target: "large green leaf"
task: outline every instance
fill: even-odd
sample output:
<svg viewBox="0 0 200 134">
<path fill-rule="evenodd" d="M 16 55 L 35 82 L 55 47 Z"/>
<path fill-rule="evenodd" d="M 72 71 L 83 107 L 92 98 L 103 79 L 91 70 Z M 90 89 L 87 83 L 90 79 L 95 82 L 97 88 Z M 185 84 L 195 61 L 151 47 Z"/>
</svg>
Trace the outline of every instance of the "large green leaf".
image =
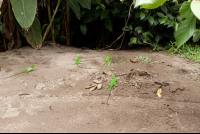
<svg viewBox="0 0 200 134">
<path fill-rule="evenodd" d="M 196 42 L 200 39 L 200 30 L 196 30 L 196 32 L 193 37 L 193 41 Z"/>
<path fill-rule="evenodd" d="M 35 19 L 32 25 L 27 32 L 25 29 L 24 33 L 25 32 L 24 34 L 29 44 L 32 45 L 32 46 L 34 49 L 37 44 L 40 44 L 41 46 L 42 42 L 41 28 L 39 20 L 36 16 Z"/>
<path fill-rule="evenodd" d="M 78 1 L 81 5 L 83 7 L 89 9 L 91 9 L 91 0 L 78 0 Z"/>
<path fill-rule="evenodd" d="M 191 2 L 184 2 L 181 7 L 180 10 L 180 18 L 181 20 L 190 16 L 193 15 L 193 14 L 190 7 Z"/>
<path fill-rule="evenodd" d="M 191 4 L 191 9 L 195 16 L 200 20 L 200 1 L 198 0 L 193 0 Z"/>
<path fill-rule="evenodd" d="M 141 5 L 148 5 L 156 2 L 158 0 L 136 0 L 135 4 L 135 8 Z"/>
<path fill-rule="evenodd" d="M 147 5 L 144 5 L 140 8 L 153 9 L 157 8 L 166 2 L 168 0 L 151 0 L 152 2 L 151 3 Z M 146 0 L 142 0 L 144 1 Z"/>
<path fill-rule="evenodd" d="M 21 26 L 22 27 L 26 29 L 27 29 L 31 26 L 33 22 L 35 17 L 37 4 L 37 0 L 11 0 L 12 8 L 13 11 L 16 18 L 16 19 Z"/>
<path fill-rule="evenodd" d="M 190 15 L 192 16 L 187 17 L 181 24 L 178 28 L 176 32 L 175 30 L 175 37 L 177 44 L 178 49 L 181 46 L 187 41 L 188 41 L 193 34 L 194 34 L 196 27 L 196 17 L 194 15 Z"/>
<path fill-rule="evenodd" d="M 81 14 L 80 7 L 77 1 L 78 0 L 66 0 L 69 4 L 72 9 L 76 15 L 79 20 L 81 18 Z"/>
</svg>

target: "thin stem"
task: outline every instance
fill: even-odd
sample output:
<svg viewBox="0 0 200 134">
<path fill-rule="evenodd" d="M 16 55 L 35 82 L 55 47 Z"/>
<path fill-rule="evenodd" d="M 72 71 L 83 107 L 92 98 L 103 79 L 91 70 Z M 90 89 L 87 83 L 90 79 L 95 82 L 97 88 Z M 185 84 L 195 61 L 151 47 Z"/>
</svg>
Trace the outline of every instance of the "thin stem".
<svg viewBox="0 0 200 134">
<path fill-rule="evenodd" d="M 42 42 L 44 42 L 49 31 L 51 27 L 55 16 L 57 12 L 59 6 L 62 0 L 58 0 L 58 2 L 56 8 L 52 17 L 50 23 L 47 28 L 43 37 Z"/>
<path fill-rule="evenodd" d="M 104 49 L 111 47 L 116 41 L 118 41 L 125 33 L 125 31 L 123 31 L 121 35 L 110 45 L 104 48 L 101 49 Z M 127 20 L 124 27 L 126 27 L 128 23 L 130 17 L 130 13 L 132 8 L 132 4 L 133 6 L 136 0 L 134 0 L 131 5 L 129 11 L 128 19 Z"/>
<path fill-rule="evenodd" d="M 70 6 L 66 0 L 66 15 L 65 13 L 66 17 L 65 23 L 66 35 L 66 45 L 69 46 L 70 46 L 70 41 L 71 43 L 70 38 Z"/>
<path fill-rule="evenodd" d="M 48 14 L 49 22 L 51 21 L 51 12 L 50 1 L 48 0 L 47 3 Z M 55 42 L 54 33 L 54 28 L 52 24 L 51 27 L 51 37 L 53 42 Z"/>
</svg>

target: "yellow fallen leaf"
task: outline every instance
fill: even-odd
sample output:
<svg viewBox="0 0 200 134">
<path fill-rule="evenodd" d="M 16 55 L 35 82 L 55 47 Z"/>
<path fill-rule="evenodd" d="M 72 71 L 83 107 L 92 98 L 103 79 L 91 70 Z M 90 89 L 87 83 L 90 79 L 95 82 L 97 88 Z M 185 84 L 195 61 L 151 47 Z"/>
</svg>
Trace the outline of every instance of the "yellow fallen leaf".
<svg viewBox="0 0 200 134">
<path fill-rule="evenodd" d="M 163 97 L 161 96 L 162 90 L 160 87 L 157 91 L 157 94 L 159 98 Z"/>
<path fill-rule="evenodd" d="M 57 57 L 52 57 L 55 58 Z"/>
</svg>

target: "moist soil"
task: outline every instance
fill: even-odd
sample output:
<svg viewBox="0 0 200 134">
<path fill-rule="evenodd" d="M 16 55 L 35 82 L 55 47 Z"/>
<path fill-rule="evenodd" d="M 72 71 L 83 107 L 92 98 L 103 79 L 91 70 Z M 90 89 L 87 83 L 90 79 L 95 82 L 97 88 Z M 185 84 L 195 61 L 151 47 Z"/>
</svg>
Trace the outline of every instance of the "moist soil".
<svg viewBox="0 0 200 134">
<path fill-rule="evenodd" d="M 0 53 L 0 63 L 1 67 L 0 76 L 0 132 L 39 132 L 41 133 L 48 132 L 52 133 L 57 132 L 86 132 L 95 133 L 120 132 L 124 133 L 131 132 L 149 132 L 185 132 L 189 133 L 200 132 L 200 70 L 187 59 L 181 58 L 174 56 L 166 56 L 167 51 L 161 51 L 149 53 L 149 48 L 138 48 L 131 50 L 112 51 L 106 50 L 102 51 L 61 46 L 53 46 L 47 45 L 41 50 L 37 50 L 27 46 L 22 48 Z M 152 60 L 153 64 L 147 64 L 140 61 L 135 63 L 130 61 L 135 59 L 135 56 L 145 56 Z M 112 79 L 112 75 L 115 75 L 117 80 L 117 87 L 112 87 L 110 98 L 106 103 L 110 87 L 108 85 Z M 85 87 L 96 84 L 92 80 L 98 80 L 104 87 L 91 91 Z M 33 64 L 35 64 L 34 70 L 28 73 L 24 73 L 8 78 L 7 77 L 25 70 L 29 68 Z M 107 54 L 109 54 L 113 64 L 111 66 L 103 65 Z M 82 56 L 80 65 L 89 69 L 80 68 L 73 64 L 80 55 Z M 158 89 L 162 89 L 161 98 L 156 94 Z"/>
</svg>

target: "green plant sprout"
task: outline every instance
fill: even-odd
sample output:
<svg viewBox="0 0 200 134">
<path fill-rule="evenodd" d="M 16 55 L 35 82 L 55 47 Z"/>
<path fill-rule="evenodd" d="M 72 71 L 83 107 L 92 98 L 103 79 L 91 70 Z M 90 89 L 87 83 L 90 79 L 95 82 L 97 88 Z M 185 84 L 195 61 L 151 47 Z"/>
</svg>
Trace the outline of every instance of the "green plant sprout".
<svg viewBox="0 0 200 134">
<path fill-rule="evenodd" d="M 27 73 L 33 71 L 34 71 L 35 64 L 34 63 L 31 67 L 26 70 L 16 74 L 12 75 L 6 78 L 12 77 L 19 74 L 23 73 Z"/>
<path fill-rule="evenodd" d="M 138 60 L 142 61 L 142 63 L 151 64 L 153 64 L 156 63 L 147 57 L 143 56 L 136 57 L 135 55 L 135 59 Z"/>
<path fill-rule="evenodd" d="M 197 64 L 193 64 L 193 66 L 197 67 L 199 70 L 200 68 Z"/>
<path fill-rule="evenodd" d="M 113 75 L 113 79 L 112 79 L 110 84 L 109 82 L 109 87 L 110 87 L 108 96 L 107 101 L 108 104 L 109 95 L 110 97 L 111 90 L 113 86 L 117 87 L 116 83 L 117 81 L 115 77 L 115 75 Z"/>
</svg>

